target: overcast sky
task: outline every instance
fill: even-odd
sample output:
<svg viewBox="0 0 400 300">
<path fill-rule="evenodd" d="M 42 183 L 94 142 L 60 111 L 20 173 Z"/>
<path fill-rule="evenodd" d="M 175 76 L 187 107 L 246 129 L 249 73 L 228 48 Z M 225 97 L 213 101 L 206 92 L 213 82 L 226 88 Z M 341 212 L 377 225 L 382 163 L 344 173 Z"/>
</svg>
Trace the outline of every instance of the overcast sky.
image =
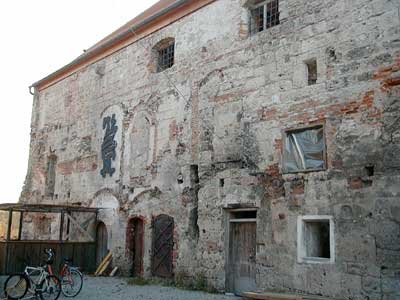
<svg viewBox="0 0 400 300">
<path fill-rule="evenodd" d="M 55 71 L 68 63 L 78 56 L 86 49 L 158 1 L 156 0 L 55 0 L 15 0 L 0 2 L 0 85 L 1 89 L 0 142 L 0 202 L 17 202 L 26 176 L 29 150 L 32 97 L 28 91 L 28 86 Z"/>
</svg>

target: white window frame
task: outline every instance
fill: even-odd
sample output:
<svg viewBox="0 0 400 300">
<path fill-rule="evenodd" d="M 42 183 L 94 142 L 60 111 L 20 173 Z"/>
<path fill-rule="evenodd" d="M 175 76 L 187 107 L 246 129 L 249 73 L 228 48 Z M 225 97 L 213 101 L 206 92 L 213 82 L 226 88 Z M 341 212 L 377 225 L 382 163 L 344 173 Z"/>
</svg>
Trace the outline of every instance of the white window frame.
<svg viewBox="0 0 400 300">
<path fill-rule="evenodd" d="M 331 264 L 335 263 L 335 233 L 333 217 L 326 215 L 307 215 L 305 216 L 298 216 L 297 225 L 297 249 L 298 263 L 323 264 Z M 315 222 L 318 221 L 329 221 L 330 254 L 330 258 L 312 257 L 307 257 L 306 244 L 304 233 L 305 233 L 305 223 L 310 222 Z"/>
</svg>

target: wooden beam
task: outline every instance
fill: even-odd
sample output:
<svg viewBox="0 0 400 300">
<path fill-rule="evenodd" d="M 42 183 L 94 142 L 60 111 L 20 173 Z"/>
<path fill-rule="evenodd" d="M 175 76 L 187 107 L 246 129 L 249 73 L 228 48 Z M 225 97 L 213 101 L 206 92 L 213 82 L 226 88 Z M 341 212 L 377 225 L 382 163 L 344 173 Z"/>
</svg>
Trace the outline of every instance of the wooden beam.
<svg viewBox="0 0 400 300">
<path fill-rule="evenodd" d="M 18 239 L 20 242 L 22 235 L 23 219 L 24 214 L 21 210 L 20 215 L 20 221 L 19 226 Z"/>
<path fill-rule="evenodd" d="M 13 211 L 11 208 L 9 211 L 9 217 L 8 221 L 7 234 L 6 241 L 10 241 L 11 239 L 11 229 L 12 225 Z"/>
<path fill-rule="evenodd" d="M 263 293 L 245 292 L 244 292 L 239 295 L 247 299 L 269 300 L 334 300 L 336 299 L 319 296 L 309 295 L 290 294 L 286 293 L 271 293 L 267 292 Z"/>
<path fill-rule="evenodd" d="M 59 238 L 60 241 L 64 240 L 63 239 L 63 235 L 64 219 L 64 214 L 65 214 L 63 210 L 61 213 L 60 227 Z"/>
</svg>

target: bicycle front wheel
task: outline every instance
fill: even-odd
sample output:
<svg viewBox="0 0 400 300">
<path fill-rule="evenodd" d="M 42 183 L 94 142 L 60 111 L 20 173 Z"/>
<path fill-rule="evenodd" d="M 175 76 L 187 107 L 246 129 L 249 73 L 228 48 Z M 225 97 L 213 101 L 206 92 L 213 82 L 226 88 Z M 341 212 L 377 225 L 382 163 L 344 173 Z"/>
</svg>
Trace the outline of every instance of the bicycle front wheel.
<svg viewBox="0 0 400 300">
<path fill-rule="evenodd" d="M 59 298 L 61 291 L 61 282 L 59 278 L 54 275 L 48 275 L 39 285 L 39 291 L 40 299 L 43 300 L 56 300 Z"/>
<path fill-rule="evenodd" d="M 82 289 L 83 285 L 83 277 L 80 271 L 73 269 L 69 269 L 65 271 L 61 278 L 61 289 L 64 296 L 69 297 L 74 297 L 78 295 Z"/>
<path fill-rule="evenodd" d="M 6 299 L 18 300 L 23 298 L 26 294 L 28 290 L 29 286 L 29 282 L 25 275 L 23 274 L 11 274 L 6 280 L 4 284 L 4 293 L 6 297 Z"/>
</svg>

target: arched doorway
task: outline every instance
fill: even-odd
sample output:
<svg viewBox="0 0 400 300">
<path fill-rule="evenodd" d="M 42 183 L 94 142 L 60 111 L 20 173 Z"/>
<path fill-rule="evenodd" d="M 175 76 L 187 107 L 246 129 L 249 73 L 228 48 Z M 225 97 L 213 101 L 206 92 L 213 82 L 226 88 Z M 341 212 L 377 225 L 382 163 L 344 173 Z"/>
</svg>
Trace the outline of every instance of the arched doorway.
<svg viewBox="0 0 400 300">
<path fill-rule="evenodd" d="M 132 267 L 131 272 L 132 276 L 142 276 L 143 266 L 144 240 L 144 224 L 142 219 L 138 218 L 133 218 L 129 220 L 127 228 L 127 235 L 126 239 L 130 257 L 132 261 Z"/>
<path fill-rule="evenodd" d="M 97 240 L 96 257 L 96 261 L 97 265 L 99 265 L 108 253 L 108 235 L 106 226 L 103 222 L 99 222 L 97 226 L 96 232 Z"/>
</svg>

